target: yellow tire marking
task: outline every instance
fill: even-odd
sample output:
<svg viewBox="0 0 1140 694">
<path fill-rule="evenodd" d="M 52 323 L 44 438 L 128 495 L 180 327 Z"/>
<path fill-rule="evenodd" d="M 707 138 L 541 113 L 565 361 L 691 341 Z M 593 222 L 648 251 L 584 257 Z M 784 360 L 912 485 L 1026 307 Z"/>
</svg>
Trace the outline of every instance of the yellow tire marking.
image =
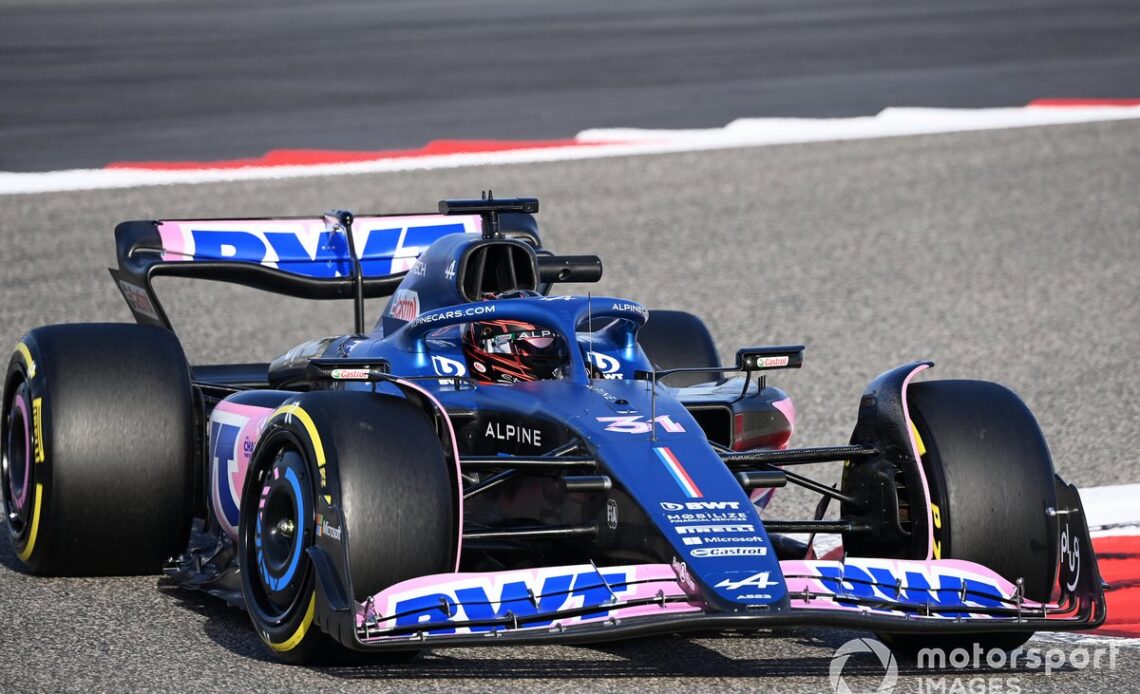
<svg viewBox="0 0 1140 694">
<path fill-rule="evenodd" d="M 23 551 L 18 553 L 18 557 L 21 561 L 26 562 L 32 554 L 34 550 L 38 534 L 38 527 L 40 518 L 43 492 L 43 487 L 42 483 L 36 483 L 31 532 L 27 543 Z"/>
<path fill-rule="evenodd" d="M 941 529 L 942 525 L 940 510 L 937 504 L 931 503 L 931 513 L 933 525 L 935 529 Z M 933 559 L 941 559 L 941 543 L 939 539 L 935 539 L 933 543 Z"/>
<path fill-rule="evenodd" d="M 24 360 L 28 378 L 31 379 L 35 377 L 36 371 L 36 365 L 27 346 L 21 342 L 16 345 L 16 352 L 20 354 Z"/>
<path fill-rule="evenodd" d="M 908 420 L 908 424 L 912 435 L 916 444 L 917 450 L 920 457 L 926 455 L 926 449 L 924 443 L 913 422 Z"/>
<path fill-rule="evenodd" d="M 326 472 L 325 468 L 326 462 L 325 454 L 320 436 L 312 419 L 308 413 L 295 402 L 278 408 L 272 415 L 273 419 L 283 413 L 287 420 L 292 417 L 296 417 L 301 422 L 308 434 L 316 456 L 321 488 L 323 490 L 327 488 Z"/>
<path fill-rule="evenodd" d="M 280 643 L 274 643 L 268 640 L 268 645 L 274 650 L 278 652 L 285 652 L 293 649 L 301 643 L 313 621 L 315 612 L 316 593 L 314 592 L 311 597 L 307 610 L 298 628 L 291 637 Z"/>
<path fill-rule="evenodd" d="M 33 412 L 34 458 L 36 465 L 45 462 L 45 453 L 43 443 L 42 408 L 42 398 L 34 398 L 32 402 L 32 408 Z"/>
<path fill-rule="evenodd" d="M 278 408 L 270 418 L 275 418 L 279 415 L 284 415 L 287 420 L 292 417 L 296 417 L 302 424 L 308 434 L 316 456 L 322 489 L 326 486 L 326 479 L 325 466 L 326 460 L 321 439 L 313 420 L 307 412 L 297 404 L 293 403 Z M 276 652 L 284 652 L 289 651 L 298 646 L 304 638 L 314 619 L 316 598 L 315 591 L 311 597 L 307 610 L 297 630 L 287 639 L 283 642 L 277 643 L 267 640 L 268 645 Z"/>
<path fill-rule="evenodd" d="M 942 525 L 940 507 L 931 501 L 931 516 L 933 525 L 935 529 L 941 529 Z M 910 421 L 910 427 L 916 443 L 920 456 L 926 455 L 926 450 L 925 445 L 914 424 Z M 936 538 L 933 542 L 932 554 L 934 559 L 939 560 L 942 558 L 941 544 L 940 540 Z"/>
<path fill-rule="evenodd" d="M 920 458 L 926 455 L 927 450 L 923 441 L 913 421 L 908 420 L 908 425 Z M 933 525 L 935 529 L 941 529 L 942 525 L 940 511 L 939 507 L 931 501 L 931 517 Z M 932 554 L 934 559 L 941 559 L 941 542 L 936 537 L 933 541 Z"/>
</svg>

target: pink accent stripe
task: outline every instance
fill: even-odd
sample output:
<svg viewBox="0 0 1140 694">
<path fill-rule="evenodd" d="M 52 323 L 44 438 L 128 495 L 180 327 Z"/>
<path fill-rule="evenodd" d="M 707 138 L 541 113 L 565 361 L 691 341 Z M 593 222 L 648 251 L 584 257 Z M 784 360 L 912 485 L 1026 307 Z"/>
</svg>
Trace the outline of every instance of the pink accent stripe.
<svg viewBox="0 0 1140 694">
<path fill-rule="evenodd" d="M 254 420 L 261 418 L 268 414 L 273 412 L 275 408 L 270 408 L 236 403 L 226 400 L 224 400 L 215 406 L 215 411 L 227 412 Z"/>
<path fill-rule="evenodd" d="M 181 232 L 180 224 L 160 223 L 157 228 L 159 234 L 162 241 L 163 249 L 163 260 L 168 261 L 177 261 L 190 260 L 187 252 L 185 240 Z"/>
<path fill-rule="evenodd" d="M 366 151 L 351 151 L 296 149 L 271 150 L 261 157 L 211 161 L 132 161 L 110 162 L 104 169 L 133 169 L 182 171 L 191 170 L 219 170 L 249 168 L 266 168 L 286 166 L 304 166 L 351 163 L 457 154 L 468 154 L 570 147 L 587 147 L 621 143 L 580 141 L 576 139 L 554 139 L 550 140 L 434 140 L 417 149 Z"/>
<path fill-rule="evenodd" d="M 1032 100 L 1027 106 L 1034 107 L 1123 107 L 1140 106 L 1140 98 L 1109 98 L 1101 99 L 1079 98 L 1045 98 Z"/>
<path fill-rule="evenodd" d="M 795 430 L 796 412 L 794 404 L 790 397 L 772 402 L 773 406 L 783 414 L 784 414 L 790 425 L 791 431 L 793 434 Z"/>
<path fill-rule="evenodd" d="M 930 367 L 924 364 L 913 369 L 903 382 L 901 395 L 905 419 L 908 424 L 907 431 L 912 450 L 912 454 L 916 462 L 923 492 L 926 509 L 928 534 L 928 549 L 926 559 L 932 561 L 934 548 L 933 529 L 933 519 L 929 487 L 913 431 L 909 425 L 911 421 L 906 394 L 910 383 L 915 376 Z"/>
<path fill-rule="evenodd" d="M 15 397 L 15 407 L 20 411 L 23 422 L 25 453 L 23 486 L 15 497 L 14 504 L 17 509 L 23 509 L 28 490 L 32 483 L 32 452 L 34 444 L 31 439 L 29 424 L 29 416 L 24 397 Z"/>
<path fill-rule="evenodd" d="M 981 581 L 996 587 L 1003 597 L 1012 598 L 1017 590 L 1014 585 L 987 567 L 962 560 L 897 560 L 865 558 L 848 559 L 846 563 L 833 561 L 807 560 L 786 560 L 780 562 L 781 571 L 786 578 L 788 592 L 791 597 L 790 606 L 794 609 L 828 609 L 864 612 L 865 608 L 818 597 L 807 600 L 797 596 L 806 592 L 820 594 L 834 594 L 818 567 L 825 566 L 843 576 L 847 565 L 867 572 L 870 568 L 886 568 L 893 576 L 902 576 L 911 572 L 921 574 L 933 585 L 937 584 L 937 577 L 948 576 Z M 1040 603 L 1025 599 L 1024 604 L 1028 607 L 1039 607 Z M 1056 603 L 1050 603 L 1050 607 L 1057 609 Z M 963 612 L 969 612 L 969 606 L 963 608 Z M 929 617 L 935 619 L 946 619 L 946 617 Z"/>
<path fill-rule="evenodd" d="M 482 588 L 493 602 L 498 603 L 505 585 L 522 582 L 538 594 L 547 577 L 598 572 L 598 568 L 588 564 L 478 573 L 463 573 L 428 575 L 402 582 L 380 591 L 367 601 L 368 611 L 357 609 L 358 626 L 371 616 L 391 617 L 401 600 L 433 594 L 454 595 L 458 589 Z M 627 577 L 615 590 L 620 601 L 664 597 L 671 598 L 688 597 L 673 567 L 667 563 L 608 567 L 599 570 L 608 574 L 623 574 Z M 555 618 L 556 623 L 563 625 L 579 624 L 604 619 L 703 611 L 703 604 L 690 598 L 684 602 L 671 602 L 613 608 L 602 605 L 594 615 L 575 615 Z M 375 641 L 389 638 L 408 639 L 408 635 L 392 637 L 381 634 L 364 640 Z M 387 619 L 382 621 L 383 628 L 391 628 L 395 624 Z M 528 627 L 545 630 L 550 626 Z M 565 607 L 574 607 L 572 598 Z M 499 610 L 499 604 L 491 606 Z M 461 625 L 459 631 L 467 631 Z"/>
</svg>

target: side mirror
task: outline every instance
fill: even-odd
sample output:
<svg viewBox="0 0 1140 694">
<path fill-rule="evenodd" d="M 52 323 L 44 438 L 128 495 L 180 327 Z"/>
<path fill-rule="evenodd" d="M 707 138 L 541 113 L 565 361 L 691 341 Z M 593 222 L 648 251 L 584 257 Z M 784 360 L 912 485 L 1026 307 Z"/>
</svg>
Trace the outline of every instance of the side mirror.
<svg viewBox="0 0 1140 694">
<path fill-rule="evenodd" d="M 736 368 L 744 372 L 789 368 L 798 368 L 802 367 L 804 346 L 799 344 L 791 346 L 772 346 L 750 347 L 741 348 L 736 354 Z"/>
</svg>

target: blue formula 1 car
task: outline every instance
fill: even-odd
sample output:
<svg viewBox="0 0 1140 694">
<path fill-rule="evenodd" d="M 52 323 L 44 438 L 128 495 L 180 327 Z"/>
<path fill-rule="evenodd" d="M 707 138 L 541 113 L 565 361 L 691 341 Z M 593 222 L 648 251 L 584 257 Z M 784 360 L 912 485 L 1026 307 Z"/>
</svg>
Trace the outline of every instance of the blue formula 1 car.
<svg viewBox="0 0 1140 694">
<path fill-rule="evenodd" d="M 116 228 L 119 268 L 111 271 L 139 325 L 90 324 L 41 327 L 26 333 L 10 361 L 3 391 L 3 498 L 11 542 L 30 572 L 53 575 L 165 572 L 179 583 L 244 605 L 264 643 L 286 662 L 318 662 L 354 652 L 406 654 L 428 647 L 598 641 L 689 630 L 745 630 L 795 624 L 867 628 L 898 644 L 978 642 L 1013 648 L 1036 630 L 1089 629 L 1105 620 L 1103 592 L 1078 493 L 1057 477 L 1037 422 L 1013 392 L 989 382 L 913 380 L 929 362 L 905 364 L 873 379 L 862 398 L 849 444 L 790 449 L 796 414 L 788 395 L 767 383 L 768 371 L 801 367 L 802 346 L 746 347 L 723 367 L 705 325 L 689 313 L 649 310 L 626 298 L 550 295 L 553 283 L 598 281 L 603 271 L 596 256 L 557 256 L 540 245 L 535 199 L 441 201 L 439 214 L 358 217 L 339 211 L 314 219 L 129 221 Z M 150 284 L 159 275 L 221 280 L 305 298 L 355 300 L 356 331 L 299 345 L 271 363 L 190 367 Z M 763 512 L 774 491 L 791 483 L 822 497 L 814 518 L 774 519 Z M 796 466 L 831 461 L 844 466 L 838 487 L 810 480 Z M 374 329 L 364 329 L 364 299 L 392 297 Z M 840 547 L 822 556 L 800 537 L 838 536 Z"/>
</svg>

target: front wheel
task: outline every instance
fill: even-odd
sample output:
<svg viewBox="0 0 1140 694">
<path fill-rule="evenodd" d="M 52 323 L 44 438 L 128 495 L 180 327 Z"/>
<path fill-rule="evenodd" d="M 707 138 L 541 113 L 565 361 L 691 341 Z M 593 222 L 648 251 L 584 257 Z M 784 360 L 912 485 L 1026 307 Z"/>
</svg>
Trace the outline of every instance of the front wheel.
<svg viewBox="0 0 1140 694">
<path fill-rule="evenodd" d="M 270 420 L 255 452 L 243 497 L 239 534 L 243 597 L 256 631 L 278 658 L 291 663 L 330 663 L 356 658 L 313 625 L 316 606 L 315 574 L 307 550 L 314 546 L 332 552 L 344 552 L 348 574 L 341 579 L 352 588 L 354 601 L 361 602 L 382 589 L 411 578 L 450 571 L 455 569 L 454 547 L 458 531 L 453 511 L 454 492 L 442 448 L 430 419 L 410 402 L 396 397 L 357 392 L 323 391 L 304 394 L 284 404 Z"/>
<path fill-rule="evenodd" d="M 934 559 L 960 559 L 986 566 L 1013 583 L 1022 582 L 1026 599 L 1042 602 L 1050 600 L 1058 567 L 1056 530 L 1046 511 L 1057 506 L 1054 468 L 1043 434 L 1029 409 L 1013 392 L 998 384 L 980 381 L 958 380 L 915 383 L 908 390 L 909 410 L 917 435 L 921 460 L 930 490 Z M 901 640 L 915 647 L 939 646 L 951 648 L 979 643 L 984 647 L 1011 649 L 1023 644 L 1033 633 L 1024 631 L 998 634 L 890 639 L 897 644 Z"/>
</svg>

